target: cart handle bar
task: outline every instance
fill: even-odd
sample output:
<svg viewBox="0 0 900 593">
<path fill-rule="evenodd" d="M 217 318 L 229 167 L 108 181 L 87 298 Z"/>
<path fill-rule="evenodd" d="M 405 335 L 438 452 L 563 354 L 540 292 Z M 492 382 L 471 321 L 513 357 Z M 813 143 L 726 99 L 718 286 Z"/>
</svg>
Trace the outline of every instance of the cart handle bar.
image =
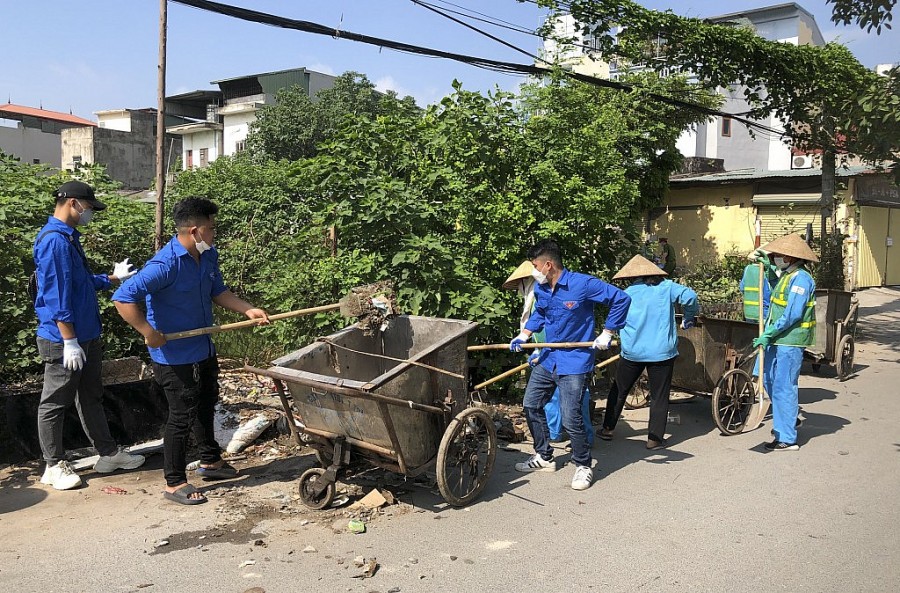
<svg viewBox="0 0 900 593">
<path fill-rule="evenodd" d="M 593 342 L 558 342 L 556 343 L 523 343 L 519 345 L 523 349 L 546 348 L 553 348 L 557 349 L 566 348 L 584 348 L 593 346 Z M 485 345 L 476 345 L 467 347 L 467 351 L 503 350 L 509 350 L 510 344 L 487 344 Z M 618 346 L 619 342 L 615 340 L 609 345 L 614 346 Z"/>
</svg>

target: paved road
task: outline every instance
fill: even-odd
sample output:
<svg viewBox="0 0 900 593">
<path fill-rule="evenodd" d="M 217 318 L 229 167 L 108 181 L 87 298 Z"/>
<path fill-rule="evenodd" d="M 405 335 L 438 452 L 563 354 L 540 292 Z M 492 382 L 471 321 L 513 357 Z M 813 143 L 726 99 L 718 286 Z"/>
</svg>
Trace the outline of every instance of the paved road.
<svg viewBox="0 0 900 593">
<path fill-rule="evenodd" d="M 526 455 L 524 448 L 499 451 L 495 474 L 481 502 L 463 510 L 448 509 L 427 490 L 416 491 L 417 511 L 373 521 L 364 535 L 338 534 L 315 522 L 303 525 L 298 516 L 232 523 L 221 501 L 190 509 L 165 503 L 159 497 L 160 466 L 124 476 L 88 476 L 88 487 L 77 492 L 53 492 L 33 483 L 35 474 L 6 471 L 0 475 L 0 588 L 7 591 L 74 592 L 78 591 L 241 592 L 258 586 L 268 593 L 307 591 L 405 592 L 548 591 L 661 592 L 710 591 L 747 592 L 895 592 L 900 586 L 900 439 L 895 422 L 900 413 L 900 290 L 874 289 L 861 293 L 862 330 L 857 349 L 858 374 L 841 384 L 830 369 L 801 377 L 801 402 L 807 419 L 800 432 L 801 450 L 795 453 L 763 453 L 769 427 L 732 437 L 721 437 L 710 419 L 708 399 L 673 406 L 682 423 L 670 426 L 671 447 L 657 453 L 644 450 L 646 411 L 629 412 L 613 443 L 598 442 L 594 449 L 599 478 L 589 491 L 570 490 L 571 465 L 554 474 L 520 475 L 511 466 Z M 296 468 L 274 462 L 251 476 L 252 492 L 292 493 Z M 381 569 L 368 580 L 350 578 L 361 571 L 351 564 L 355 556 L 376 557 Z M 107 483 L 125 487 L 133 494 L 115 497 L 98 492 Z M 227 525 L 220 537 L 199 539 L 218 523 Z M 170 537 L 171 545 L 154 550 L 153 541 Z"/>
</svg>

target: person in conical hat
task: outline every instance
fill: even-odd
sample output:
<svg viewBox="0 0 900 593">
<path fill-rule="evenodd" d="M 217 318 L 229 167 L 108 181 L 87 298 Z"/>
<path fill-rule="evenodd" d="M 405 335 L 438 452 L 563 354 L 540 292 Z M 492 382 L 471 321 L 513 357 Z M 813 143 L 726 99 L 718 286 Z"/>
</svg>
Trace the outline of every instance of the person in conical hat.
<svg viewBox="0 0 900 593">
<path fill-rule="evenodd" d="M 523 298 L 523 307 L 520 319 L 520 331 L 524 329 L 526 323 L 534 310 L 535 300 L 534 290 L 535 280 L 532 274 L 534 267 L 528 259 L 517 267 L 502 285 L 504 289 L 517 291 Z M 567 441 L 568 437 L 562 429 L 562 413 L 561 415 L 559 391 L 558 387 L 544 409 L 546 416 L 550 439 L 550 443 L 561 443 Z M 585 385 L 582 407 L 582 413 L 587 427 L 591 426 L 590 408 L 591 402 L 589 389 Z M 528 362 L 533 368 L 537 363 L 540 357 L 540 349 L 534 349 L 528 357 Z M 545 341 L 545 331 L 532 333 L 531 340 L 539 343 Z M 588 447 L 592 447 L 594 434 L 589 428 L 586 432 Z"/>
<path fill-rule="evenodd" d="M 532 274 L 535 279 L 535 309 L 522 330 L 510 343 L 510 350 L 518 353 L 535 332 L 544 331 L 548 343 L 593 341 L 592 346 L 575 348 L 544 348 L 530 374 L 523 401 L 525 415 L 534 443 L 535 454 L 514 466 L 517 471 L 526 472 L 556 471 L 557 467 L 550 443 L 545 408 L 555 390 L 559 388 L 564 428 L 569 435 L 572 449 L 572 460 L 575 470 L 571 485 L 574 490 L 586 490 L 593 481 L 591 448 L 587 445 L 587 431 L 581 411 L 584 387 L 594 367 L 595 349 L 608 350 L 614 332 L 624 326 L 630 299 L 625 292 L 592 276 L 569 271 L 563 266 L 560 246 L 553 240 L 542 240 L 528 250 L 527 257 L 534 267 Z M 599 303 L 609 308 L 603 331 L 595 338 L 594 308 Z"/>
<path fill-rule="evenodd" d="M 624 329 L 620 329 L 621 357 L 617 365 L 615 381 L 608 397 L 604 421 L 599 436 L 605 440 L 611 440 L 615 426 L 622 412 L 625 399 L 645 369 L 649 378 L 650 400 L 650 417 L 646 448 L 653 450 L 664 447 L 671 383 L 677 351 L 677 328 L 675 316 L 675 303 L 680 304 L 683 310 L 682 329 L 692 328 L 699 309 L 697 295 L 693 290 L 668 279 L 668 274 L 643 256 L 637 254 L 614 276 L 614 280 L 629 280 L 633 283 L 624 291 L 632 298 Z"/>
<path fill-rule="evenodd" d="M 772 402 L 774 440 L 764 446 L 769 451 L 791 451 L 798 450 L 796 421 L 798 412 L 799 376 L 804 350 L 815 343 L 816 320 L 815 309 L 815 282 L 805 267 L 805 262 L 817 262 L 818 258 L 799 235 L 793 234 L 776 239 L 761 248 L 773 255 L 773 262 L 782 272 L 772 291 L 764 332 L 753 342 L 754 347 L 765 348 L 763 376 L 765 388 Z"/>
</svg>

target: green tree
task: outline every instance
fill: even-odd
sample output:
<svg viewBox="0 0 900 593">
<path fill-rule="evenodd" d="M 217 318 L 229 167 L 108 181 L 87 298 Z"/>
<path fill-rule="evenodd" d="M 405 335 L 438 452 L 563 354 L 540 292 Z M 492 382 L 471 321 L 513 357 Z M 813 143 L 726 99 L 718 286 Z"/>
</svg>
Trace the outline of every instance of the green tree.
<svg viewBox="0 0 900 593">
<path fill-rule="evenodd" d="M 847 25 L 855 22 L 861 28 L 869 32 L 874 28 L 879 35 L 883 28 L 891 29 L 892 11 L 896 4 L 896 0 L 826 0 L 827 4 L 833 4 L 832 22 Z"/>
<path fill-rule="evenodd" d="M 319 144 L 334 135 L 347 119 L 375 117 L 385 109 L 384 105 L 399 100 L 395 92 L 379 93 L 365 75 L 350 70 L 335 79 L 333 86 L 319 91 L 311 98 L 301 86 L 295 86 L 279 90 L 275 96 L 275 104 L 262 107 L 257 114 L 257 119 L 252 123 L 247 140 L 248 152 L 261 158 L 275 160 L 283 159 L 296 160 L 313 156 Z M 407 97 L 402 100 L 414 105 L 412 97 Z"/>
</svg>

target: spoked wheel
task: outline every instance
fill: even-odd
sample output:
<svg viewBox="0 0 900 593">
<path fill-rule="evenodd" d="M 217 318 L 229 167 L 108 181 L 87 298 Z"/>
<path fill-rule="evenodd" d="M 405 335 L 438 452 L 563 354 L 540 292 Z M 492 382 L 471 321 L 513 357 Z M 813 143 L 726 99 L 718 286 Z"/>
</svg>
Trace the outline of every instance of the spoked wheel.
<svg viewBox="0 0 900 593">
<path fill-rule="evenodd" d="M 742 432 L 747 423 L 756 398 L 756 391 L 753 378 L 742 369 L 732 369 L 725 373 L 718 381 L 713 392 L 711 404 L 713 417 L 718 428 L 726 435 L 734 435 Z"/>
<path fill-rule="evenodd" d="M 450 505 L 458 507 L 465 506 L 474 500 L 484 489 L 492 471 L 496 456 L 497 442 L 496 428 L 492 419 L 484 410 L 477 408 L 469 408 L 459 413 L 452 421 L 444 433 L 439 447 L 436 464 L 437 481 L 439 489 L 443 497 Z"/>
<path fill-rule="evenodd" d="M 841 338 L 836 354 L 836 369 L 837 375 L 840 381 L 844 381 L 852 374 L 853 368 L 853 362 L 855 351 L 855 347 L 852 335 L 848 334 Z"/>
<path fill-rule="evenodd" d="M 299 479 L 299 493 L 301 500 L 307 507 L 318 510 L 328 507 L 334 499 L 336 489 L 334 481 L 327 484 L 318 495 L 315 491 L 326 472 L 324 468 L 310 468 L 303 473 Z"/>
<path fill-rule="evenodd" d="M 643 372 L 638 379 L 625 399 L 624 408 L 631 410 L 643 408 L 649 405 L 649 384 L 646 372 Z"/>
</svg>

